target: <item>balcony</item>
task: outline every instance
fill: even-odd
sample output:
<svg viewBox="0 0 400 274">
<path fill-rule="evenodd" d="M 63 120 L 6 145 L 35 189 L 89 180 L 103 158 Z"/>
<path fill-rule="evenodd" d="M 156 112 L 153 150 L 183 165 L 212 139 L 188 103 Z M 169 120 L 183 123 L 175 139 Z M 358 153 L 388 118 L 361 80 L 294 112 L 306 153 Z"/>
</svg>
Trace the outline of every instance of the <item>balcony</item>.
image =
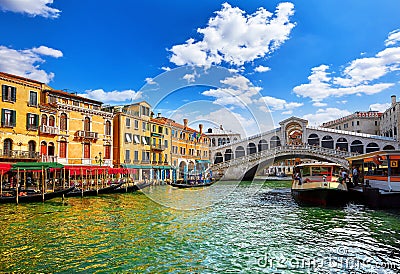
<svg viewBox="0 0 400 274">
<path fill-rule="evenodd" d="M 142 160 L 141 163 L 144 164 L 148 164 L 151 162 L 148 160 Z"/>
<path fill-rule="evenodd" d="M 57 127 L 49 126 L 45 125 L 41 125 L 40 128 L 40 133 L 54 135 L 58 135 L 59 133 L 59 128 Z"/>
<path fill-rule="evenodd" d="M 98 134 L 97 132 L 93 132 L 81 130 L 80 130 L 76 132 L 76 136 L 80 138 L 90 139 L 97 140 L 98 138 Z"/>
<path fill-rule="evenodd" d="M 20 159 L 38 159 L 39 157 L 39 152 L 28 151 L 14 150 L 0 150 L 0 156 L 1 158 Z"/>
<path fill-rule="evenodd" d="M 130 164 L 131 162 L 131 160 L 129 159 L 125 159 L 124 162 L 126 164 Z"/>
<path fill-rule="evenodd" d="M 151 144 L 150 147 L 152 150 L 157 150 L 161 151 L 165 150 L 165 146 L 160 144 Z"/>
</svg>

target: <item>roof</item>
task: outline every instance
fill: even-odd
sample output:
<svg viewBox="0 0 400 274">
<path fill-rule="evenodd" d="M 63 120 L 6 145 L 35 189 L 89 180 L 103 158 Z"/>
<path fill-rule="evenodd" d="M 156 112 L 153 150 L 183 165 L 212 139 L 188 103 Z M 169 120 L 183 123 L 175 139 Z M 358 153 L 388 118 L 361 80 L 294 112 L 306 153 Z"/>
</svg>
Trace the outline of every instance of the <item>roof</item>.
<svg viewBox="0 0 400 274">
<path fill-rule="evenodd" d="M 385 151 L 380 150 L 382 151 L 378 151 L 362 154 L 346 158 L 346 160 L 351 161 L 357 160 L 361 160 L 379 155 L 384 156 L 390 155 L 388 156 L 396 155 L 400 156 L 400 150 L 383 150 Z"/>
<path fill-rule="evenodd" d="M 49 89 L 51 90 L 45 90 L 45 92 L 57 94 L 58 95 L 76 99 L 85 101 L 100 105 L 104 104 L 103 103 L 103 102 L 98 101 L 74 94 L 65 91 L 59 90 L 55 90 Z"/>
<path fill-rule="evenodd" d="M 199 133 L 199 131 L 189 127 L 186 127 L 185 129 L 184 125 L 178 123 L 171 119 L 164 117 L 159 117 L 155 118 L 151 118 L 150 121 L 155 122 L 177 128 L 191 132 L 194 132 Z M 203 132 L 202 134 L 204 134 Z"/>
<path fill-rule="evenodd" d="M 44 84 L 44 83 L 31 79 L 20 76 L 15 75 L 3 72 L 0 72 L 0 76 L 3 77 L 17 80 L 22 81 L 33 83 L 40 85 Z"/>
<path fill-rule="evenodd" d="M 335 163 L 321 162 L 318 162 L 314 163 L 307 163 L 296 165 L 297 167 L 308 166 L 333 166 L 342 167 L 342 165 Z"/>
</svg>

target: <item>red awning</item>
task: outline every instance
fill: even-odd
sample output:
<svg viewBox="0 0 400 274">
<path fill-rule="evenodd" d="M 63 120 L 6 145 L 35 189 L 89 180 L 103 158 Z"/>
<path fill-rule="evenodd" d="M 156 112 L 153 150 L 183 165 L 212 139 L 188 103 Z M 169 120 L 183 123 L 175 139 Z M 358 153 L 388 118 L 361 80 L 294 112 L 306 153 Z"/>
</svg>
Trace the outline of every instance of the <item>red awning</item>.
<svg viewBox="0 0 400 274">
<path fill-rule="evenodd" d="M 11 169 L 12 165 L 7 163 L 0 163 L 0 172 L 4 173 L 9 171 Z"/>
<path fill-rule="evenodd" d="M 101 167 L 99 166 L 65 166 L 65 168 L 67 172 L 68 175 L 68 171 L 70 176 L 81 175 L 88 175 L 105 174 L 109 173 L 109 169 L 111 169 L 110 167 L 106 166 Z"/>
</svg>

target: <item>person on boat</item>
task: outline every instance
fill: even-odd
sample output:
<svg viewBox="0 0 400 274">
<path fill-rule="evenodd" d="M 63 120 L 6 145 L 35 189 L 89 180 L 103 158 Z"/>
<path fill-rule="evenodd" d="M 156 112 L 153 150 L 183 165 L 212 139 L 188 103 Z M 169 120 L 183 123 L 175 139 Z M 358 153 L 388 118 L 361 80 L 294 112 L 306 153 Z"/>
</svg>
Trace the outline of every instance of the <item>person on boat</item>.
<svg viewBox="0 0 400 274">
<path fill-rule="evenodd" d="M 358 168 L 355 166 L 353 166 L 352 175 L 353 181 L 353 185 L 356 186 L 358 185 L 358 181 L 359 175 Z"/>
<path fill-rule="evenodd" d="M 296 180 L 298 180 L 298 184 L 300 185 L 302 184 L 302 180 L 301 173 L 299 168 L 297 168 L 295 169 L 294 178 Z"/>
</svg>

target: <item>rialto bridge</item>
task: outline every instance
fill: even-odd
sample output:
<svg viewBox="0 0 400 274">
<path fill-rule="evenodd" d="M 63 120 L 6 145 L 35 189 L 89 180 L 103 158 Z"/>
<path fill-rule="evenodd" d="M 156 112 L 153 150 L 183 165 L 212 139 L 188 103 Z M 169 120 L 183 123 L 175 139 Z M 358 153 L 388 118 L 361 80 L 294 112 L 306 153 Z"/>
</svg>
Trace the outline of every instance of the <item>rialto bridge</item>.
<svg viewBox="0 0 400 274">
<path fill-rule="evenodd" d="M 373 135 L 316 127 L 307 126 L 309 121 L 295 117 L 291 117 L 279 123 L 280 127 L 270 131 L 259 134 L 217 147 L 213 147 L 211 154 L 213 164 L 211 168 L 215 174 L 223 175 L 223 180 L 252 179 L 258 171 L 268 166 L 272 165 L 274 161 L 278 161 L 297 158 L 341 163 L 344 167 L 348 165 L 346 158 L 355 154 L 359 154 L 381 150 L 391 150 L 398 149 L 399 145 L 397 141 L 391 138 Z"/>
</svg>

